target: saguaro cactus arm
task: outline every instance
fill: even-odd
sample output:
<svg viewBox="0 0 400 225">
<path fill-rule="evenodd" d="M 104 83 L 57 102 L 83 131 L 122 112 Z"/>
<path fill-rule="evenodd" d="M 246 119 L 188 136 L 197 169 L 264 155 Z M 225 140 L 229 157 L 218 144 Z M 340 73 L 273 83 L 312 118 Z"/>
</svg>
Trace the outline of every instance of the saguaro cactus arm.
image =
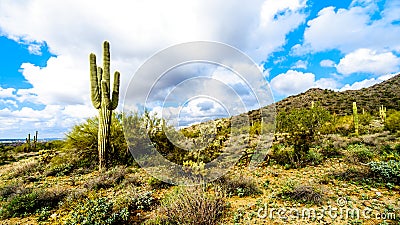
<svg viewBox="0 0 400 225">
<path fill-rule="evenodd" d="M 93 106 L 97 109 L 99 109 L 101 106 L 101 98 L 100 94 L 99 83 L 101 79 L 101 75 L 99 78 L 98 73 L 102 74 L 100 69 L 98 72 L 96 62 L 96 58 L 95 54 L 91 53 L 90 56 L 90 72 L 91 92 L 91 98 Z"/>
<path fill-rule="evenodd" d="M 113 110 L 115 110 L 117 108 L 119 99 L 119 95 L 120 79 L 120 74 L 119 72 L 115 72 L 114 75 L 114 84 L 112 97 L 111 108 L 108 109 Z"/>
</svg>

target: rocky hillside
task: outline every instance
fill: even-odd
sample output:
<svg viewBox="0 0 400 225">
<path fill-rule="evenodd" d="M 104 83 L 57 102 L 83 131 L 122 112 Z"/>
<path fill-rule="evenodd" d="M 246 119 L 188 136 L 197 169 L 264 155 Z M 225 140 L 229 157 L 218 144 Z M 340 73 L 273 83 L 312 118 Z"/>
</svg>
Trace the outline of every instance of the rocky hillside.
<svg viewBox="0 0 400 225">
<path fill-rule="evenodd" d="M 335 113 L 339 115 L 352 114 L 352 103 L 356 102 L 360 109 L 375 114 L 379 113 L 379 108 L 381 104 L 388 109 L 393 109 L 400 110 L 400 73 L 392 78 L 381 83 L 372 86 L 368 88 L 364 88 L 359 90 L 350 90 L 341 92 L 337 92 L 330 90 L 326 90 L 314 88 L 300 94 L 286 98 L 276 103 L 276 107 L 278 111 L 287 111 L 294 108 L 310 107 L 312 101 L 319 104 L 327 109 L 332 113 Z"/>
</svg>

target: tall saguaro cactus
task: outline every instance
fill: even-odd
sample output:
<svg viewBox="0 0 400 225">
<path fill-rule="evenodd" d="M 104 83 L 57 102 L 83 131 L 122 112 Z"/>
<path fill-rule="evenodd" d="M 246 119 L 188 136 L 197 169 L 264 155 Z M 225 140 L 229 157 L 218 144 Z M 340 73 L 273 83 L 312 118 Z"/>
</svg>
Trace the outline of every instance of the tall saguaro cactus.
<svg viewBox="0 0 400 225">
<path fill-rule="evenodd" d="M 353 102 L 353 116 L 355 131 L 355 133 L 358 137 L 359 133 L 359 122 L 357 110 L 357 106 L 356 102 Z"/>
<path fill-rule="evenodd" d="M 118 105 L 119 97 L 120 74 L 117 70 L 114 74 L 114 83 L 112 93 L 112 98 L 110 95 L 110 57 L 109 44 L 106 40 L 103 44 L 103 68 L 96 66 L 96 55 L 92 53 L 90 55 L 90 70 L 91 92 L 91 99 L 94 107 L 99 110 L 99 119 L 98 142 L 99 166 L 99 171 L 108 167 L 109 159 L 110 139 L 110 131 L 112 111 L 116 109 Z"/>
<path fill-rule="evenodd" d="M 385 107 L 382 105 L 379 110 L 380 117 L 382 122 L 385 122 L 386 118 L 386 107 Z"/>
</svg>

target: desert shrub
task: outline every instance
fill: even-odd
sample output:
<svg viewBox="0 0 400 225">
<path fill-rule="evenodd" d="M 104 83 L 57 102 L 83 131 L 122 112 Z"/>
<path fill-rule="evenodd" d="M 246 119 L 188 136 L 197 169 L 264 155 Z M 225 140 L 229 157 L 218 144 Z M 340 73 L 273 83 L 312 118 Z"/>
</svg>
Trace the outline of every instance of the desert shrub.
<svg viewBox="0 0 400 225">
<path fill-rule="evenodd" d="M 73 168 L 74 170 L 74 165 L 68 162 L 66 163 L 51 165 L 50 168 L 46 169 L 45 173 L 43 173 L 47 176 L 62 176 L 67 175 L 72 172 Z"/>
<path fill-rule="evenodd" d="M 154 196 L 153 198 L 152 192 L 147 191 L 147 192 L 142 193 L 137 195 L 133 198 L 132 198 L 130 203 L 129 205 L 130 209 L 135 210 L 148 210 L 154 205 L 155 201 Z"/>
<path fill-rule="evenodd" d="M 330 140 L 326 140 L 322 142 L 320 148 L 320 152 L 324 157 L 328 158 L 340 156 L 342 155 L 341 148 L 338 146 L 339 145 L 335 146 L 335 142 Z"/>
<path fill-rule="evenodd" d="M 116 194 L 116 196 L 113 200 L 114 206 L 114 210 L 118 210 L 127 209 L 130 213 L 131 216 L 137 216 L 135 218 L 140 220 L 145 218 L 139 218 L 141 213 L 144 211 L 150 211 L 157 202 L 153 196 L 153 192 L 147 191 L 143 191 L 131 186 L 120 190 L 120 192 Z"/>
<path fill-rule="evenodd" d="M 112 187 L 118 184 L 122 181 L 123 181 L 126 173 L 125 168 L 126 167 L 117 166 L 119 167 L 112 168 L 112 169 L 105 172 L 96 177 L 91 179 L 86 182 L 85 187 L 90 190 L 94 190 L 105 189 Z"/>
<path fill-rule="evenodd" d="M 108 200 L 107 198 L 100 198 L 96 199 L 89 199 L 84 202 L 78 204 L 69 214 L 63 224 L 67 224 L 74 225 L 72 224 L 93 225 L 104 225 L 123 224 L 127 224 L 129 217 L 129 212 L 126 208 L 116 211 L 113 210 L 113 202 Z"/>
<path fill-rule="evenodd" d="M 225 209 L 226 205 L 223 198 L 205 192 L 198 186 L 197 187 L 183 188 L 177 188 L 163 199 L 160 208 L 160 214 L 163 215 L 159 220 L 159 224 L 189 224 L 210 225 L 217 224 Z"/>
<path fill-rule="evenodd" d="M 400 162 L 398 161 L 391 160 L 387 162 L 382 161 L 378 162 L 372 162 L 368 163 L 370 169 L 375 177 L 384 181 L 385 182 L 393 182 L 397 184 L 400 184 Z"/>
<path fill-rule="evenodd" d="M 214 181 L 214 184 L 218 186 L 220 190 L 221 191 L 227 196 L 236 196 L 243 197 L 257 195 L 262 193 L 257 184 L 251 179 L 250 178 L 241 176 L 241 177 L 226 175 Z"/>
<path fill-rule="evenodd" d="M 337 119 L 335 125 L 335 132 L 344 136 L 348 136 L 350 134 L 354 132 L 354 127 L 353 116 L 349 115 L 345 116 L 342 116 Z"/>
<path fill-rule="evenodd" d="M 323 158 L 322 154 L 317 151 L 317 149 L 310 149 L 305 158 L 306 163 L 309 164 L 313 165 L 317 165 L 323 162 Z"/>
<path fill-rule="evenodd" d="M 10 196 L 5 204 L 0 210 L 0 217 L 5 218 L 24 216 L 34 213 L 39 210 L 45 207 L 54 208 L 66 195 L 66 191 L 47 191 L 40 189 L 23 189 L 23 190 Z"/>
<path fill-rule="evenodd" d="M 187 127 L 186 129 L 182 129 L 181 132 L 185 137 L 190 138 L 198 138 L 200 135 L 200 130 L 189 130 Z"/>
<path fill-rule="evenodd" d="M 281 198 L 285 199 L 289 199 L 299 201 L 304 203 L 308 203 L 317 204 L 321 203 L 323 199 L 323 193 L 322 189 L 312 185 L 304 185 L 300 183 L 297 181 L 290 179 L 288 179 L 283 183 L 282 188 L 278 194 Z"/>
<path fill-rule="evenodd" d="M 400 144 L 396 144 L 398 145 L 395 145 L 394 149 L 396 152 L 400 154 Z"/>
<path fill-rule="evenodd" d="M 16 193 L 21 192 L 25 189 L 22 182 L 12 182 L 14 183 L 6 184 L 0 187 L 0 199 L 6 200 L 8 197 Z"/>
<path fill-rule="evenodd" d="M 98 162 L 98 117 L 86 119 L 86 122 L 77 125 L 72 128 L 72 131 L 67 134 L 67 138 L 65 142 L 65 150 L 67 157 L 74 157 L 67 160 L 73 161 L 78 167 L 94 167 Z M 111 165 L 120 165 L 124 164 L 128 165 L 132 164 L 133 160 L 128 150 L 125 139 L 121 123 L 123 115 L 114 113 L 112 116 L 112 121 L 110 130 L 111 138 L 111 150 L 109 153 Z"/>
<path fill-rule="evenodd" d="M 158 179 L 154 177 L 150 177 L 147 181 L 147 184 L 153 189 L 158 189 L 167 188 L 172 185 L 170 185 L 170 184 Z"/>
<path fill-rule="evenodd" d="M 13 156 L 14 150 L 15 149 L 10 146 L 4 146 L 0 145 L 0 165 L 3 165 L 7 163 L 16 161 L 14 157 Z"/>
<path fill-rule="evenodd" d="M 372 123 L 373 117 L 370 113 L 366 112 L 362 114 L 360 114 L 358 115 L 359 123 L 359 124 L 363 126 L 367 126 L 370 125 L 371 121 Z"/>
<path fill-rule="evenodd" d="M 292 147 L 286 147 L 283 145 L 273 145 L 272 149 L 272 153 L 271 158 L 273 160 L 277 163 L 281 165 L 295 166 L 299 164 L 299 161 L 296 156 Z"/>
<path fill-rule="evenodd" d="M 284 112 L 279 113 L 277 119 L 277 128 L 279 132 L 284 133 L 288 133 L 286 140 L 289 145 L 293 146 L 295 155 L 298 160 L 302 161 L 305 157 L 310 149 L 311 145 L 315 140 L 317 136 L 323 132 L 325 126 L 330 126 L 329 122 L 331 117 L 329 111 L 319 106 L 308 109 L 294 109 L 288 113 Z"/>
<path fill-rule="evenodd" d="M 347 181 L 368 181 L 368 179 L 370 176 L 370 170 L 366 168 L 362 168 L 350 167 L 343 171 L 333 172 L 330 176 L 338 180 Z"/>
<path fill-rule="evenodd" d="M 322 201 L 323 196 L 323 192 L 319 189 L 313 186 L 301 185 L 294 187 L 292 191 L 289 193 L 288 193 L 291 198 L 299 201 L 304 202 L 316 204 L 320 204 Z"/>
<path fill-rule="evenodd" d="M 375 155 L 375 154 L 371 149 L 364 145 L 360 144 L 352 144 L 347 147 L 347 160 L 352 163 L 357 162 L 365 163 L 371 160 Z"/>
<path fill-rule="evenodd" d="M 391 132 L 396 133 L 394 132 L 400 131 L 400 111 L 391 111 L 387 113 L 389 114 L 388 115 L 386 119 L 384 125 L 385 123 L 385 129 L 390 131 Z"/>
<path fill-rule="evenodd" d="M 25 175 L 29 175 L 36 171 L 38 171 L 40 168 L 40 164 L 37 160 L 33 159 L 28 159 L 24 160 L 21 160 L 13 165 L 9 174 L 7 175 L 12 178 L 15 177 L 17 177 Z"/>
</svg>

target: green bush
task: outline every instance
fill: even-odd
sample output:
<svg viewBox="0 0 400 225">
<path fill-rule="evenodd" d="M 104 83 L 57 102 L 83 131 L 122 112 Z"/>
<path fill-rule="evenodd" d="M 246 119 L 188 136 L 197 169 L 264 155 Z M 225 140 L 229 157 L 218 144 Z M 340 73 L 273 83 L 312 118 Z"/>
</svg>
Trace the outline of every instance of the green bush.
<svg viewBox="0 0 400 225">
<path fill-rule="evenodd" d="M 158 179 L 154 177 L 150 177 L 147 181 L 147 184 L 153 189 L 159 189 L 166 188 L 172 185 L 170 185 L 170 184 Z"/>
<path fill-rule="evenodd" d="M 372 162 L 368 163 L 370 169 L 375 176 L 376 177 L 383 180 L 385 182 L 393 182 L 397 184 L 400 184 L 400 162 L 398 161 L 391 160 L 387 162 L 379 161 L 381 162 Z"/>
<path fill-rule="evenodd" d="M 315 149 L 310 149 L 306 156 L 306 160 L 307 164 L 315 165 L 319 165 L 318 164 L 322 163 L 323 159 L 323 157 L 321 153 L 320 153 Z"/>
<path fill-rule="evenodd" d="M 139 213 L 141 213 L 144 211 L 148 211 L 152 210 L 154 205 L 157 203 L 155 198 L 153 196 L 153 192 L 147 191 L 138 191 L 138 189 L 134 187 L 127 187 L 129 188 L 122 189 L 120 193 L 117 194 L 116 198 L 113 199 L 114 206 L 114 210 L 117 210 L 128 209 L 131 215 L 131 216 L 135 216 Z M 137 219 L 141 219 L 143 218 L 139 218 Z"/>
<path fill-rule="evenodd" d="M 127 224 L 130 215 L 128 209 L 125 208 L 118 211 L 113 211 L 113 202 L 108 200 L 107 198 L 99 198 L 94 200 L 90 199 L 78 204 L 69 214 L 64 224 L 71 225 L 81 224 L 82 225 L 106 225 L 123 224 Z"/>
<path fill-rule="evenodd" d="M 326 126 L 330 126 L 331 115 L 327 110 L 319 106 L 308 109 L 294 109 L 288 113 L 284 112 L 279 113 L 277 119 L 277 130 L 282 133 L 288 133 L 286 140 L 288 144 L 292 145 L 294 148 L 294 152 L 296 157 L 300 162 L 304 159 L 316 137 L 324 132 Z"/>
<path fill-rule="evenodd" d="M 325 140 L 327 141 L 323 141 L 321 145 L 320 152 L 324 157 L 328 158 L 340 156 L 342 155 L 341 149 L 339 146 L 335 146 L 334 142 L 330 140 Z"/>
<path fill-rule="evenodd" d="M 352 145 L 348 145 L 347 150 L 348 157 L 347 160 L 353 163 L 356 162 L 366 163 L 367 162 L 371 160 L 375 155 L 375 153 L 370 149 L 366 146 L 361 144 L 350 144 Z"/>
<path fill-rule="evenodd" d="M 281 165 L 294 165 L 298 162 L 295 161 L 295 158 L 294 149 L 289 147 L 285 147 L 284 145 L 279 144 L 277 145 L 273 145 L 272 148 L 272 154 L 271 159 L 275 161 L 277 163 Z"/>
<path fill-rule="evenodd" d="M 359 120 L 359 124 L 363 126 L 367 126 L 370 125 L 371 121 L 372 123 L 373 117 L 370 113 L 367 112 L 363 114 L 359 114 L 358 116 Z"/>
<path fill-rule="evenodd" d="M 7 201 L 0 210 L 0 217 L 5 218 L 24 216 L 34 213 L 39 210 L 45 207 L 54 208 L 66 195 L 66 191 L 56 191 L 58 192 L 50 191 L 52 192 L 39 189 L 21 189 L 19 193 L 15 193 L 10 196 Z"/>
<path fill-rule="evenodd" d="M 350 115 L 346 116 L 341 116 L 335 120 L 335 132 L 344 136 L 348 136 L 350 134 L 354 132 L 354 125 L 353 116 Z"/>
<path fill-rule="evenodd" d="M 385 121 L 385 129 L 389 130 L 389 131 L 394 133 L 398 131 L 400 131 L 400 111 L 390 111 L 389 110 L 388 115 Z"/>
<path fill-rule="evenodd" d="M 98 162 L 98 117 L 86 119 L 86 122 L 77 125 L 72 128 L 72 131 L 67 134 L 67 138 L 65 142 L 65 159 L 76 164 L 76 167 L 95 167 Z M 133 162 L 133 158 L 129 152 L 125 139 L 121 122 L 123 117 L 122 114 L 115 114 L 114 112 L 110 129 L 111 139 L 111 151 L 109 154 L 111 158 L 111 165 L 131 165 Z"/>
</svg>

